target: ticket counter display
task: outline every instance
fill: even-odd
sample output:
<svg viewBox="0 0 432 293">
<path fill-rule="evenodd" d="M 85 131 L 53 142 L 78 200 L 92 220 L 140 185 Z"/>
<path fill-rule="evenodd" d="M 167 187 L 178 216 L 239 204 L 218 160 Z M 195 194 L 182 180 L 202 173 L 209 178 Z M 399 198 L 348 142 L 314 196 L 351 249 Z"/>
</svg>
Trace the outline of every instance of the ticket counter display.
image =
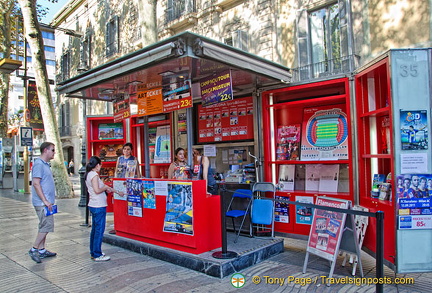
<svg viewBox="0 0 432 293">
<path fill-rule="evenodd" d="M 219 196 L 206 196 L 205 180 L 190 181 L 153 179 L 127 179 L 113 178 L 115 190 L 121 190 L 127 194 L 123 198 L 115 195 L 114 206 L 114 223 L 117 235 L 136 240 L 189 253 L 198 254 L 221 247 L 221 223 L 220 200 Z"/>
</svg>

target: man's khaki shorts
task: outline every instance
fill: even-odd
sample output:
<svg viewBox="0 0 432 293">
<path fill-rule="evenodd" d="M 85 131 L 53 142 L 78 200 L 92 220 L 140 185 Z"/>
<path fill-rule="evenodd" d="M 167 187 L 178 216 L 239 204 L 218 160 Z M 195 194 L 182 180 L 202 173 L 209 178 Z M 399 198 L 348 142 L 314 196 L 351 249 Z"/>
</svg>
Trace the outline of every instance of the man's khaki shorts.
<svg viewBox="0 0 432 293">
<path fill-rule="evenodd" d="M 55 232 L 54 231 L 54 216 L 52 215 L 46 216 L 45 213 L 45 206 L 34 206 L 35 209 L 39 219 L 39 228 L 38 232 L 43 233 Z"/>
</svg>

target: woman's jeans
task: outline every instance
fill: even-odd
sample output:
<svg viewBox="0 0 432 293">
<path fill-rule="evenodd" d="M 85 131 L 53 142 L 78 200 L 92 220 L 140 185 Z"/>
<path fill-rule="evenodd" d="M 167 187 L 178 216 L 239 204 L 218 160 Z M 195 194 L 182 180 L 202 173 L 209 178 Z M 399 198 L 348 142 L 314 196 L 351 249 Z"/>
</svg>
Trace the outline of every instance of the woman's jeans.
<svg viewBox="0 0 432 293">
<path fill-rule="evenodd" d="M 92 227 L 90 237 L 90 251 L 91 257 L 96 258 L 100 257 L 102 254 L 102 243 L 106 222 L 106 207 L 97 207 L 99 208 L 92 207 L 88 207 L 92 215 Z"/>
</svg>

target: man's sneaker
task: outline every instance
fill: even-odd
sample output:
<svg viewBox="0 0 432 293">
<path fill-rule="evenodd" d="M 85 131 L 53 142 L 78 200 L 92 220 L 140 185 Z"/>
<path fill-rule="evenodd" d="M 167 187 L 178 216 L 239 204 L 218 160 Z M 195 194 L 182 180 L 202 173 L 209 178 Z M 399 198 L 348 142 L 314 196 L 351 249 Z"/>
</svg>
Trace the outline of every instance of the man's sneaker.
<svg viewBox="0 0 432 293">
<path fill-rule="evenodd" d="M 45 250 L 45 252 L 41 253 L 39 253 L 40 258 L 52 257 L 57 255 L 57 253 L 48 251 L 49 250 Z"/>
<path fill-rule="evenodd" d="M 37 263 L 41 263 L 41 258 L 40 258 L 38 250 L 34 250 L 33 252 L 31 248 L 28 253 L 29 255 L 32 259 L 33 260 Z"/>
<path fill-rule="evenodd" d="M 93 258 L 94 261 L 98 262 L 105 261 L 109 261 L 110 259 L 110 257 L 105 255 L 102 255 L 96 258 Z"/>
</svg>

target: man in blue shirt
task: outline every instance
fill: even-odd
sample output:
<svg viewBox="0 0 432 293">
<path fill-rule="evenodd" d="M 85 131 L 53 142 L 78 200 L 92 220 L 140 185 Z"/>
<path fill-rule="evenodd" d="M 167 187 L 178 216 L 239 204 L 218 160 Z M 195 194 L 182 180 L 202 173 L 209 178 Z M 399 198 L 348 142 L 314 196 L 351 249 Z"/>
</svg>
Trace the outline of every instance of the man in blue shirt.
<svg viewBox="0 0 432 293">
<path fill-rule="evenodd" d="M 45 207 L 50 211 L 52 211 L 55 200 L 55 185 L 53 175 L 49 163 L 54 157 L 55 151 L 55 144 L 48 142 L 44 142 L 40 147 L 41 154 L 39 158 L 36 159 L 32 168 L 32 202 L 39 219 L 39 228 L 37 236 L 33 246 L 29 251 L 29 256 L 36 262 L 41 264 L 41 258 L 56 256 L 56 254 L 45 249 L 45 243 L 47 234 L 54 231 L 54 218 L 52 214 L 47 216 L 45 212 Z"/>
</svg>

